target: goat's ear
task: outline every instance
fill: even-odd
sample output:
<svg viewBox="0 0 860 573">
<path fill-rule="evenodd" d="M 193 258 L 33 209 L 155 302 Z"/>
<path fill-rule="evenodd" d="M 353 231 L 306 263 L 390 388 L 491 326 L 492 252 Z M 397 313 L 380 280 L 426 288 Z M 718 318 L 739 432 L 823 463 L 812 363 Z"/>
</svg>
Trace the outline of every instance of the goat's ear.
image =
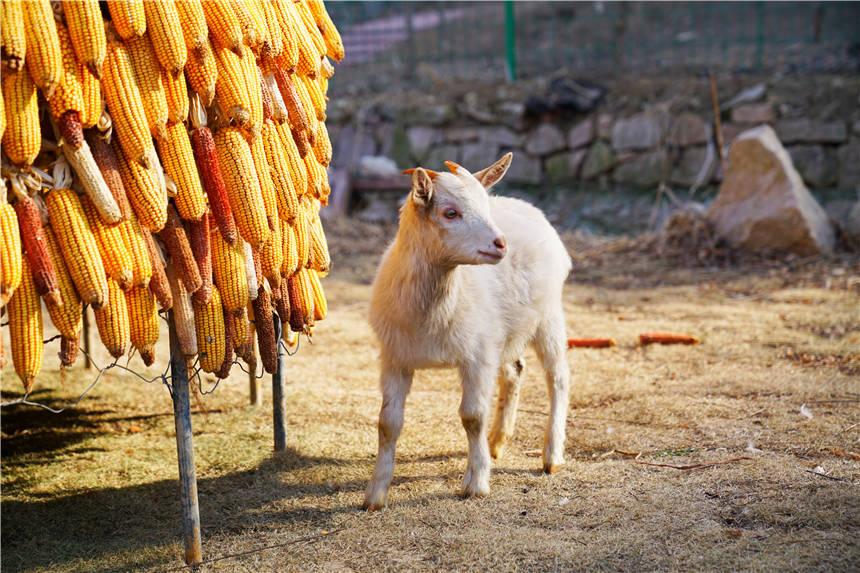
<svg viewBox="0 0 860 573">
<path fill-rule="evenodd" d="M 510 151 L 500 159 L 488 167 L 472 175 L 488 190 L 498 182 L 504 176 L 511 164 L 513 155 Z"/>
<path fill-rule="evenodd" d="M 411 190 L 412 199 L 417 206 L 424 207 L 428 206 L 432 198 L 434 186 L 431 177 L 425 169 L 419 167 L 412 170 L 412 192 Z"/>
</svg>

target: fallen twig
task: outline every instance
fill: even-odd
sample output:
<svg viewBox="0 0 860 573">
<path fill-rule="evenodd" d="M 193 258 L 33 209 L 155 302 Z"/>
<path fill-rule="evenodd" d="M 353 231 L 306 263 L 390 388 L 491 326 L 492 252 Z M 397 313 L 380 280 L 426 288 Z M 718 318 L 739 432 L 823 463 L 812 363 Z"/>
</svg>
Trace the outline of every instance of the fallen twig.
<svg viewBox="0 0 860 573">
<path fill-rule="evenodd" d="M 704 462 L 688 465 L 681 466 L 670 464 L 639 461 L 633 460 L 635 464 L 652 466 L 665 467 L 681 470 L 689 470 L 712 466 L 726 464 L 742 460 L 749 460 L 753 458 L 746 455 L 713 462 Z"/>
<path fill-rule="evenodd" d="M 671 333 L 657 332 L 651 332 L 649 333 L 644 333 L 639 335 L 639 341 L 642 346 L 653 344 L 680 344 L 691 345 L 699 343 L 699 339 L 693 335 Z"/>
<path fill-rule="evenodd" d="M 846 482 L 850 482 L 847 479 L 828 475 L 824 473 L 811 470 L 804 470 L 808 473 L 835 481 Z"/>
</svg>

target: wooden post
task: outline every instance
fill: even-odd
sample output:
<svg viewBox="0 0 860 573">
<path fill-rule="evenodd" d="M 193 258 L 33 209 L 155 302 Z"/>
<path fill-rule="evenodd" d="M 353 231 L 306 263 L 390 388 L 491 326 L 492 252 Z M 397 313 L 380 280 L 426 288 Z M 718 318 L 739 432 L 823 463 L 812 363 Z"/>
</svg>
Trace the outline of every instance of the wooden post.
<svg viewBox="0 0 860 573">
<path fill-rule="evenodd" d="M 187 369 L 176 334 L 173 311 L 169 311 L 168 325 L 171 353 L 171 379 L 175 424 L 183 526 L 185 550 L 184 558 L 187 565 L 195 565 L 202 562 L 201 536 L 197 488 L 189 398 L 189 386 Z"/>
<path fill-rule="evenodd" d="M 286 408 L 285 385 L 286 355 L 282 343 L 282 334 L 281 322 L 278 316 L 273 316 L 277 353 L 277 367 L 275 372 L 272 376 L 274 447 L 275 452 L 281 452 L 286 450 L 286 421 L 285 412 Z"/>
<path fill-rule="evenodd" d="M 84 349 L 85 369 L 89 370 L 93 370 L 93 364 L 91 358 L 91 348 L 89 330 L 89 316 L 87 307 L 84 306 L 82 320 L 82 331 L 81 335 L 82 339 L 81 343 Z"/>
<path fill-rule="evenodd" d="M 262 403 L 262 397 L 259 378 L 256 377 L 257 359 L 256 342 L 252 332 L 251 344 L 252 346 L 250 361 L 248 365 L 248 370 L 250 405 L 258 408 Z"/>
</svg>

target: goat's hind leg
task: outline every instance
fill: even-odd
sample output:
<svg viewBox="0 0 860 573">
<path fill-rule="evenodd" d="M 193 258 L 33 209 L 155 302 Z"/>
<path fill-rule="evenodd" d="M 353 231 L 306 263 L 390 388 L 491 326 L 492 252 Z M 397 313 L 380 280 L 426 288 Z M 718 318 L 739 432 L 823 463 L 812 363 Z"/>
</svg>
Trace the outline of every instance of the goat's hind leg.
<svg viewBox="0 0 860 573">
<path fill-rule="evenodd" d="M 534 346 L 546 372 L 546 381 L 550 397 L 551 406 L 549 419 L 545 434 L 543 453 L 543 470 L 547 473 L 555 473 L 564 463 L 564 446 L 567 414 L 569 406 L 569 383 L 570 373 L 565 353 L 566 349 L 566 338 L 563 314 L 560 309 L 558 313 L 548 317 L 539 325 L 534 340 Z"/>
<path fill-rule="evenodd" d="M 495 459 L 500 455 L 513 432 L 515 424 L 520 391 L 525 369 L 525 359 L 521 357 L 516 360 L 504 365 L 500 368 L 498 380 L 499 386 L 498 398 L 494 420 L 488 441 L 491 456 Z"/>
<path fill-rule="evenodd" d="M 388 490 L 393 476 L 396 442 L 403 427 L 405 399 L 411 387 L 413 372 L 409 370 L 405 370 L 384 366 L 381 375 L 381 385 L 383 401 L 379 416 L 378 427 L 378 454 L 373 474 L 366 491 L 363 507 L 369 510 L 381 509 L 387 502 Z"/>
</svg>

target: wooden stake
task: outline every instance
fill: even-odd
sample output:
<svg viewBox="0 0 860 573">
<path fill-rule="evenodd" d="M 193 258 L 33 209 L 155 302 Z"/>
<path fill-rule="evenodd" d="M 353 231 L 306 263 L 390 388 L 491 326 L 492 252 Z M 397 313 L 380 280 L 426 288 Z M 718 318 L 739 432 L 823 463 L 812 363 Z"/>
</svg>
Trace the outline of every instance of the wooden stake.
<svg viewBox="0 0 860 573">
<path fill-rule="evenodd" d="M 174 321 L 173 310 L 168 313 L 168 325 L 171 353 L 171 375 L 178 463 L 185 551 L 185 564 L 196 565 L 202 563 L 201 535 L 192 429 L 190 412 L 188 376 L 184 358 L 180 349 Z"/>
<path fill-rule="evenodd" d="M 724 152 L 724 143 L 721 125 L 719 105 L 716 85 L 713 73 L 710 69 L 709 72 L 709 77 L 711 94 L 715 117 L 715 127 L 717 144 L 721 167 L 724 176 L 725 178 L 726 168 Z"/>
<path fill-rule="evenodd" d="M 277 352 L 277 367 L 275 372 L 272 376 L 272 384 L 274 443 L 274 448 L 275 452 L 282 452 L 286 450 L 286 420 L 285 413 L 286 409 L 285 384 L 286 354 L 282 342 L 282 331 L 280 319 L 277 315 L 273 315 Z"/>
<path fill-rule="evenodd" d="M 256 342 L 254 334 L 252 332 L 251 339 L 252 350 L 248 366 L 249 394 L 250 406 L 259 407 L 262 405 L 262 397 L 260 384 L 260 380 L 256 375 L 257 361 Z"/>
<path fill-rule="evenodd" d="M 85 361 L 85 369 L 89 370 L 93 370 L 93 364 L 91 358 L 91 348 L 89 332 L 89 319 L 87 307 L 84 306 L 82 320 L 82 331 L 81 335 Z"/>
</svg>

